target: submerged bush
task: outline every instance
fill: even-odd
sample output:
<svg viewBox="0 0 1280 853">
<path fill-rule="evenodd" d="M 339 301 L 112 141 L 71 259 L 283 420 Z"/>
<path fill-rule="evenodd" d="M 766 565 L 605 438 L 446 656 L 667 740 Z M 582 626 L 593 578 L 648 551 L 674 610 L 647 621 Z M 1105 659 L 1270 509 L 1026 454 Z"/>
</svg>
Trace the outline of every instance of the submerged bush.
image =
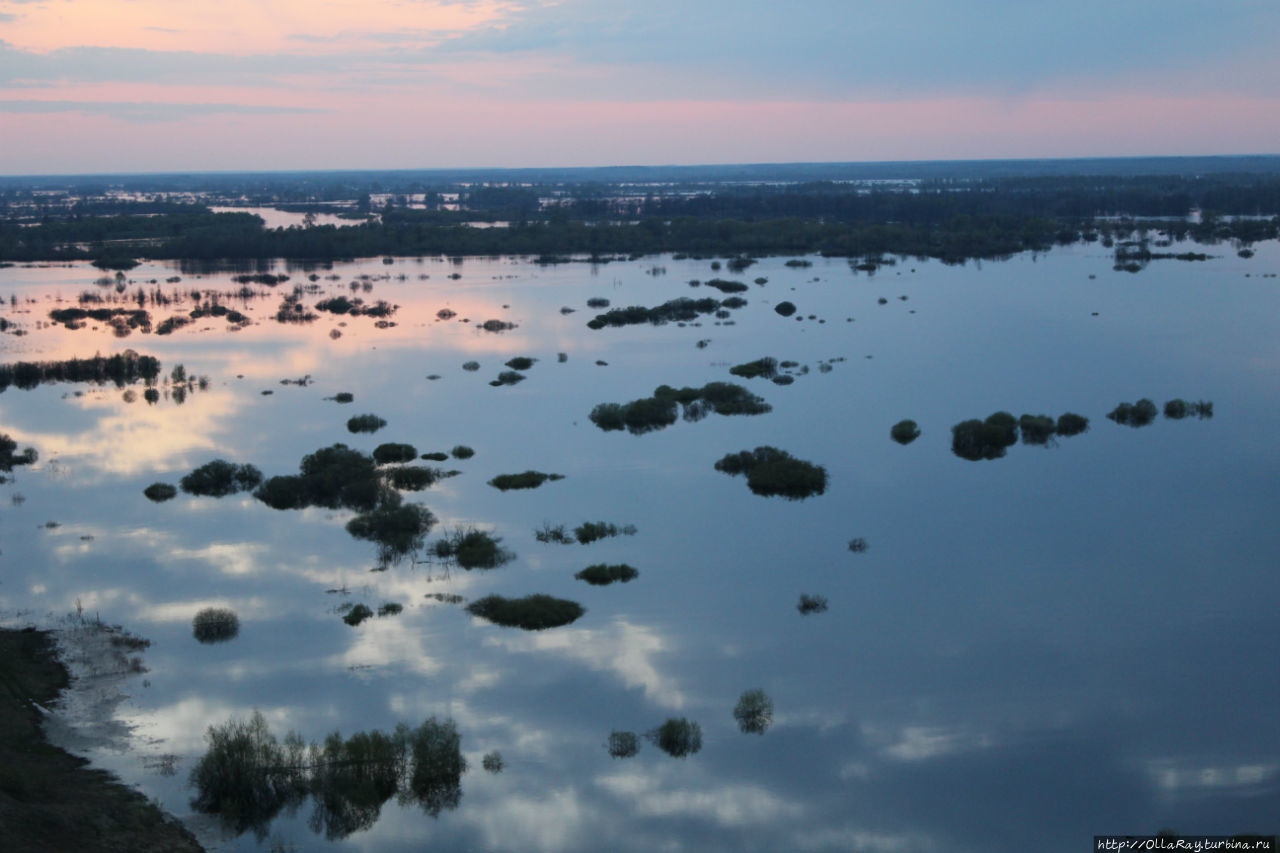
<svg viewBox="0 0 1280 853">
<path fill-rule="evenodd" d="M 983 421 L 974 419 L 962 422 L 952 427 L 953 438 L 952 450 L 955 455 L 972 461 L 996 459 L 1004 456 L 1008 447 L 1017 442 L 1017 421 L 1008 412 L 996 412 Z"/>
<path fill-rule="evenodd" d="M 465 569 L 490 569 L 499 567 L 515 558 L 515 554 L 501 547 L 501 538 L 472 527 L 464 528 L 458 527 L 450 534 L 434 544 L 434 552 L 436 557 L 443 560 L 452 560 Z"/>
<path fill-rule="evenodd" d="M 205 608 L 196 613 L 192 623 L 193 635 L 197 641 L 205 644 L 222 642 L 232 639 L 238 635 L 240 624 L 237 616 L 232 610 L 224 608 Z"/>
<path fill-rule="evenodd" d="M 392 463 L 413 461 L 417 456 L 417 450 L 413 445 L 401 443 L 384 443 L 375 448 L 372 455 L 376 463 L 380 465 Z"/>
<path fill-rule="evenodd" d="M 1069 412 L 1059 416 L 1056 426 L 1056 431 L 1059 436 L 1072 436 L 1080 434 L 1087 431 L 1089 423 L 1088 418 L 1077 414 Z"/>
<path fill-rule="evenodd" d="M 647 738 L 665 752 L 673 757 L 682 758 L 700 751 L 702 743 L 702 734 L 699 724 L 684 718 L 670 718 L 656 729 L 646 734 Z"/>
<path fill-rule="evenodd" d="M 576 573 L 574 577 L 589 584 L 598 586 L 611 584 L 615 582 L 628 582 L 639 576 L 638 570 L 626 564 L 611 565 L 601 564 L 594 564 Z"/>
<path fill-rule="evenodd" d="M 167 501 L 177 496 L 177 488 L 170 484 L 161 482 L 156 482 L 145 488 L 143 492 L 146 497 L 150 500 L 157 503 Z"/>
<path fill-rule="evenodd" d="M 387 421 L 376 415 L 370 413 L 356 416 L 349 419 L 347 423 L 347 429 L 352 433 L 372 433 L 377 431 L 387 425 Z"/>
<path fill-rule="evenodd" d="M 904 446 L 910 444 L 920 436 L 921 432 L 917 424 L 914 420 L 906 419 L 895 424 L 891 429 L 891 436 L 894 441 Z"/>
<path fill-rule="evenodd" d="M 754 450 L 728 454 L 715 463 L 715 469 L 731 475 L 746 474 L 748 486 L 754 494 L 765 496 L 779 496 L 793 500 L 797 500 L 824 493 L 827 482 L 827 473 L 824 467 L 802 460 L 796 459 L 786 452 L 770 446 L 761 446 Z"/>
<path fill-rule="evenodd" d="M 551 474 L 529 470 L 518 474 L 504 474 L 496 476 L 487 483 L 502 491 L 517 489 L 528 489 L 537 488 L 545 482 L 563 479 L 563 475 L 557 474 Z"/>
<path fill-rule="evenodd" d="M 803 615 L 808 615 L 812 613 L 825 612 L 828 607 L 828 602 L 825 596 L 817 595 L 801 594 L 797 607 L 798 611 Z"/>
<path fill-rule="evenodd" d="M 610 734 L 606 744 L 606 748 L 612 758 L 632 758 L 639 752 L 639 738 L 634 732 L 613 730 Z"/>
<path fill-rule="evenodd" d="M 247 464 L 238 465 L 222 459 L 216 459 L 190 472 L 179 481 L 182 490 L 190 494 L 217 497 L 221 497 L 241 491 L 246 491 L 256 488 L 262 481 L 262 474 L 256 467 Z"/>
<path fill-rule="evenodd" d="M 373 611 L 367 606 L 363 604 L 355 604 L 343 617 L 343 621 L 348 625 L 353 627 L 358 625 L 365 620 L 373 616 Z"/>
<path fill-rule="evenodd" d="M 535 594 L 516 599 L 510 599 L 496 595 L 490 595 L 473 602 L 465 608 L 472 614 L 506 627 L 516 627 L 528 630 L 541 630 L 570 624 L 585 613 L 585 609 L 575 602 L 542 594 Z"/>
<path fill-rule="evenodd" d="M 742 693 L 738 702 L 733 711 L 733 715 L 742 733 L 764 734 L 773 722 L 774 707 L 772 701 L 762 689 L 751 689 Z"/>
<path fill-rule="evenodd" d="M 395 561 L 423 547 L 425 536 L 436 523 L 436 518 L 427 508 L 417 504 L 404 504 L 396 506 L 382 506 L 351 519 L 346 526 L 347 532 L 355 538 L 372 541 L 378 545 L 380 561 L 384 563 Z"/>
<path fill-rule="evenodd" d="M 1133 427 L 1140 427 L 1150 424 L 1155 418 L 1158 412 L 1154 403 L 1146 397 L 1132 404 L 1125 402 L 1118 404 L 1106 417 L 1119 424 L 1123 424 Z"/>
</svg>

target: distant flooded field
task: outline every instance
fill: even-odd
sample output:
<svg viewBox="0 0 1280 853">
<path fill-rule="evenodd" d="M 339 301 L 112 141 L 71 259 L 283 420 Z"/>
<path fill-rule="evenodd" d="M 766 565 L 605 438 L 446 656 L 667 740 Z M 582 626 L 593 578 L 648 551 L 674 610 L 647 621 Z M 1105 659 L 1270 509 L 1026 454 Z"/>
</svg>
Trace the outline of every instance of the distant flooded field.
<svg viewBox="0 0 1280 853">
<path fill-rule="evenodd" d="M 80 749 L 187 821 L 214 850 L 814 850 L 1079 851 L 1101 832 L 1275 833 L 1280 806 L 1278 703 L 1280 443 L 1279 246 L 1263 242 L 1245 259 L 1228 246 L 1174 245 L 1204 261 L 1154 260 L 1138 273 L 1116 270 L 1112 251 L 1093 243 L 969 265 L 776 257 L 741 268 L 674 256 L 539 265 L 527 258 L 381 258 L 311 267 L 280 262 L 236 270 L 148 263 L 119 276 L 81 264 L 0 268 L 0 620 L 7 625 L 102 619 L 151 641 L 115 715 L 133 727 L 127 750 L 116 739 L 83 741 Z"/>
</svg>

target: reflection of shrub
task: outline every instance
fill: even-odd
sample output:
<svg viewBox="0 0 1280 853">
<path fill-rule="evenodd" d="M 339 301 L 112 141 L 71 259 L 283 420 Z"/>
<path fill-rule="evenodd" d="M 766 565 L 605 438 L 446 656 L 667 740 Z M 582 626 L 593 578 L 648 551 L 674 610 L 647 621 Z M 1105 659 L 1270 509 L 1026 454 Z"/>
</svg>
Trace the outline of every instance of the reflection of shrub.
<svg viewBox="0 0 1280 853">
<path fill-rule="evenodd" d="M 803 615 L 809 615 L 810 613 L 825 612 L 828 607 L 828 601 L 824 596 L 816 595 L 801 594 L 797 607 L 798 611 Z"/>
<path fill-rule="evenodd" d="M 216 459 L 196 469 L 179 481 L 182 490 L 190 494 L 217 497 L 222 497 L 240 491 L 252 490 L 262 482 L 262 473 L 252 465 L 236 465 L 223 459 Z"/>
<path fill-rule="evenodd" d="M 463 445 L 457 445 L 450 451 L 453 457 L 460 460 L 468 459 L 474 456 L 475 452 L 471 447 Z"/>
<path fill-rule="evenodd" d="M 373 414 L 364 414 L 350 418 L 347 423 L 348 430 L 353 433 L 373 433 L 385 426 L 388 423 L 383 419 Z"/>
<path fill-rule="evenodd" d="M 490 485 L 502 491 L 517 489 L 528 489 L 537 488 L 545 482 L 563 479 L 563 475 L 557 474 L 551 474 L 529 470 L 518 474 L 504 474 L 496 476 L 489 481 Z"/>
<path fill-rule="evenodd" d="M 436 818 L 442 810 L 457 808 L 461 796 L 460 783 L 461 776 L 466 770 L 466 761 L 460 750 L 460 736 L 452 719 L 441 722 L 432 716 L 409 735 L 409 745 L 413 763 L 413 771 L 409 779 L 410 801 L 415 802 L 428 814 Z"/>
<path fill-rule="evenodd" d="M 714 278 L 705 282 L 706 286 L 714 288 L 724 293 L 738 293 L 746 291 L 750 288 L 741 282 L 726 280 L 718 278 Z"/>
<path fill-rule="evenodd" d="M 748 486 L 754 494 L 764 496 L 780 496 L 792 500 L 803 499 L 825 491 L 828 476 L 825 468 L 793 457 L 786 452 L 770 446 L 762 446 L 754 450 L 728 454 L 715 463 L 715 469 L 731 475 L 746 474 Z"/>
<path fill-rule="evenodd" d="M 348 403 L 353 402 L 354 398 L 353 394 L 349 392 L 339 392 L 332 398 L 335 402 L 342 403 Z"/>
<path fill-rule="evenodd" d="M 169 500 L 175 497 L 177 493 L 177 489 L 173 485 L 166 483 L 158 482 L 152 484 L 145 488 L 143 493 L 146 497 L 154 502 L 161 502 Z"/>
<path fill-rule="evenodd" d="M 593 408 L 589 417 L 598 428 L 606 431 L 626 429 L 633 434 L 642 434 L 675 424 L 678 404 L 683 407 L 683 418 L 691 422 L 699 420 L 712 410 L 722 415 L 756 415 L 772 411 L 769 404 L 740 385 L 722 382 L 711 382 L 701 388 L 684 387 L 677 389 L 665 384 L 656 388 L 652 397 L 638 399 L 626 404 L 602 403 Z"/>
<path fill-rule="evenodd" d="M 482 767 L 487 772 L 496 774 L 501 772 L 504 767 L 504 761 L 500 752 L 495 750 L 485 754 L 482 758 Z"/>
<path fill-rule="evenodd" d="M 430 452 L 422 454 L 421 459 L 429 461 L 447 461 L 449 457 L 449 454 L 444 452 Z"/>
<path fill-rule="evenodd" d="M 1150 424 L 1156 416 L 1158 411 L 1154 403 L 1146 397 L 1132 404 L 1125 402 L 1118 404 L 1106 417 L 1119 424 L 1124 424 L 1133 427 L 1140 427 Z"/>
<path fill-rule="evenodd" d="M 613 758 L 632 758 L 639 752 L 639 738 L 635 733 L 627 731 L 615 731 L 611 731 L 605 747 Z"/>
<path fill-rule="evenodd" d="M 391 463 L 413 461 L 417 456 L 417 450 L 413 445 L 401 443 L 384 443 L 375 448 L 372 454 L 376 463 L 381 465 Z"/>
<path fill-rule="evenodd" d="M 702 743 L 702 734 L 699 724 L 684 718 L 670 718 L 659 727 L 645 736 L 665 752 L 674 757 L 682 758 L 700 751 Z"/>
<path fill-rule="evenodd" d="M 434 544 L 435 556 L 440 559 L 454 561 L 463 568 L 468 570 L 477 568 L 486 569 L 496 568 L 514 559 L 515 554 L 500 547 L 501 538 L 475 528 L 456 528 L 452 533 Z"/>
<path fill-rule="evenodd" d="M 953 436 L 952 449 L 955 455 L 972 461 L 1001 458 L 1005 455 L 1006 449 L 1017 441 L 1017 421 L 1008 412 L 996 412 L 983 421 L 974 419 L 962 422 L 952 427 Z"/>
<path fill-rule="evenodd" d="M 774 709 L 772 701 L 762 689 L 751 689 L 742 693 L 738 702 L 734 709 L 733 714 L 742 733 L 762 734 L 772 725 Z"/>
<path fill-rule="evenodd" d="M 357 626 L 366 619 L 374 615 L 372 610 L 367 606 L 363 604 L 355 604 L 343 617 L 343 621 L 350 626 Z"/>
<path fill-rule="evenodd" d="M 396 505 L 400 497 L 384 487 L 372 458 L 343 444 L 336 444 L 305 456 L 300 462 L 300 475 L 271 477 L 255 491 L 255 497 L 275 509 L 299 509 L 314 505 L 334 509 L 343 507 L 366 513 L 381 504 Z"/>
<path fill-rule="evenodd" d="M 776 313 L 784 317 L 789 317 L 796 313 L 797 308 L 791 301 L 784 301 L 777 304 L 774 309 Z"/>
<path fill-rule="evenodd" d="M 380 606 L 377 612 L 378 617 L 382 617 L 392 615 L 397 615 L 403 611 L 403 605 L 395 602 L 387 602 Z"/>
<path fill-rule="evenodd" d="M 1023 414 L 1018 421 L 1023 443 L 1027 444 L 1046 445 L 1056 432 L 1056 423 L 1054 419 L 1046 415 L 1037 415 Z"/>
<path fill-rule="evenodd" d="M 1059 417 L 1056 426 L 1056 433 L 1062 436 L 1073 436 L 1087 431 L 1089 422 L 1086 417 L 1073 413 L 1068 412 Z"/>
<path fill-rule="evenodd" d="M 392 561 L 423 547 L 424 538 L 436 521 L 435 516 L 425 507 L 415 504 L 404 504 L 397 506 L 382 506 L 351 519 L 346 526 L 347 532 L 356 538 L 375 542 L 379 547 L 380 558 L 385 562 Z"/>
<path fill-rule="evenodd" d="M 466 609 L 474 615 L 506 627 L 517 627 L 527 630 L 541 630 L 571 623 L 580 617 L 585 611 L 578 603 L 542 594 L 536 594 L 517 599 L 510 599 L 496 595 L 487 596 L 471 603 Z"/>
<path fill-rule="evenodd" d="M 914 420 L 906 419 L 895 424 L 891 429 L 891 436 L 894 441 L 904 446 L 909 444 L 915 440 L 920 436 L 921 432 L 917 424 Z"/>
<path fill-rule="evenodd" d="M 479 370 L 481 365 L 476 361 L 466 361 L 462 366 L 463 369 L 470 372 L 474 372 Z"/>
<path fill-rule="evenodd" d="M 757 360 L 737 365 L 730 368 L 730 374 L 746 378 L 762 378 L 771 379 L 777 375 L 778 363 L 777 359 L 772 357 L 764 357 Z"/>
<path fill-rule="evenodd" d="M 442 476 L 442 471 L 438 469 L 415 466 L 404 466 L 390 469 L 387 473 L 387 478 L 393 488 L 405 491 L 418 491 L 430 487 Z"/>
<path fill-rule="evenodd" d="M 517 371 L 530 369 L 536 361 L 534 358 L 521 356 L 522 357 L 515 357 L 505 362 L 505 366 Z"/>
<path fill-rule="evenodd" d="M 231 610 L 224 608 L 206 608 L 199 611 L 195 616 L 192 624 L 194 637 L 201 643 L 213 643 L 227 641 L 238 635 L 240 625 L 237 615 Z"/>
<path fill-rule="evenodd" d="M 513 370 L 509 370 L 499 373 L 498 378 L 488 383 L 492 386 L 497 387 L 507 385 L 514 385 L 527 378 L 522 374 Z"/>
<path fill-rule="evenodd" d="M 869 547 L 869 545 L 866 539 L 858 536 L 857 538 L 851 539 L 848 544 L 848 551 L 855 553 L 863 553 L 867 551 Z"/>
<path fill-rule="evenodd" d="M 617 582 L 628 582 L 639 576 L 638 570 L 626 564 L 611 565 L 601 564 L 594 564 L 576 573 L 575 578 L 586 582 L 592 585 L 607 585 Z"/>
</svg>

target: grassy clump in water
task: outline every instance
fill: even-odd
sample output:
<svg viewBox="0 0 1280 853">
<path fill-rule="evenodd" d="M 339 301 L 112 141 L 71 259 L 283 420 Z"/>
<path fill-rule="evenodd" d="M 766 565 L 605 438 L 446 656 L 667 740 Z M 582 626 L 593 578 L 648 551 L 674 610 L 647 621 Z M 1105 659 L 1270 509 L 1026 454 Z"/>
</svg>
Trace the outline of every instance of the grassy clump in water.
<svg viewBox="0 0 1280 853">
<path fill-rule="evenodd" d="M 1047 445 L 1056 433 L 1056 420 L 1044 414 L 1038 415 L 1023 414 L 1019 420 L 1019 426 L 1024 444 Z"/>
<path fill-rule="evenodd" d="M 612 758 L 632 758 L 639 752 L 639 738 L 634 732 L 613 730 L 610 734 L 605 746 Z"/>
<path fill-rule="evenodd" d="M 372 455 L 376 463 L 380 465 L 394 463 L 402 463 L 412 461 L 417 458 L 417 450 L 413 445 L 402 443 L 384 443 L 375 448 Z"/>
<path fill-rule="evenodd" d="M 625 564 L 612 565 L 600 564 L 594 564 L 576 573 L 575 578 L 597 586 L 608 585 L 617 582 L 627 583 L 637 577 L 639 573 L 633 566 Z"/>
<path fill-rule="evenodd" d="M 746 378 L 760 378 L 771 379 L 778 375 L 778 359 L 771 357 L 763 357 L 752 361 L 730 367 L 730 374 Z"/>
<path fill-rule="evenodd" d="M 891 438 L 896 442 L 904 446 L 910 444 L 922 434 L 915 420 L 905 419 L 894 425 L 891 429 Z"/>
<path fill-rule="evenodd" d="M 505 474 L 499 475 L 490 480 L 488 484 L 502 491 L 517 489 L 529 489 L 536 488 L 548 481 L 562 480 L 565 476 L 558 474 L 551 474 L 529 470 L 518 474 Z"/>
<path fill-rule="evenodd" d="M 637 532 L 635 526 L 629 524 L 620 528 L 612 523 L 600 522 L 585 522 L 574 529 L 574 536 L 579 543 L 587 544 L 603 538 L 613 537 L 620 534 L 627 535 L 633 535 Z"/>
<path fill-rule="evenodd" d="M 1135 427 L 1141 427 L 1150 424 L 1155 418 L 1158 412 L 1154 403 L 1150 399 L 1144 398 L 1132 404 L 1125 402 L 1118 404 L 1106 417 L 1117 423 Z"/>
<path fill-rule="evenodd" d="M 145 488 L 143 492 L 146 497 L 150 500 L 157 503 L 167 501 L 177 496 L 177 488 L 170 484 L 161 482 L 156 482 Z"/>
<path fill-rule="evenodd" d="M 1004 456 L 1008 447 L 1016 443 L 1018 423 L 1010 413 L 996 412 L 983 421 L 973 419 L 962 422 L 952 427 L 953 438 L 952 450 L 955 455 L 971 461 L 998 459 Z"/>
<path fill-rule="evenodd" d="M 537 360 L 531 357 L 519 356 L 506 361 L 504 365 L 513 370 L 518 371 L 526 370 L 530 369 Z"/>
<path fill-rule="evenodd" d="M 183 491 L 190 494 L 217 497 L 221 497 L 241 491 L 247 491 L 256 488 L 262 481 L 262 473 L 252 465 L 238 465 L 222 459 L 216 459 L 196 469 L 181 479 L 180 484 Z"/>
<path fill-rule="evenodd" d="M 276 509 L 299 509 L 311 506 L 320 506 L 332 509 L 343 507 L 366 513 L 381 505 L 397 505 L 400 497 L 385 486 L 372 458 L 343 444 L 336 444 L 302 457 L 299 475 L 271 477 L 254 492 L 256 498 Z"/>
<path fill-rule="evenodd" d="M 331 399 L 336 402 L 344 404 L 354 402 L 354 395 L 349 392 L 339 392 Z"/>
<path fill-rule="evenodd" d="M 445 452 L 430 452 L 422 454 L 420 458 L 427 461 L 447 461 L 449 458 L 449 454 Z"/>
<path fill-rule="evenodd" d="M 1068 412 L 1061 415 L 1058 419 L 1056 425 L 1056 431 L 1059 436 L 1072 436 L 1080 434 L 1088 430 L 1089 424 L 1088 418 L 1077 414 Z"/>
<path fill-rule="evenodd" d="M 382 505 L 369 512 L 356 516 L 347 523 L 346 530 L 354 538 L 376 542 L 379 549 L 379 560 L 384 563 L 397 560 L 423 547 L 425 537 L 436 522 L 434 514 L 425 507 L 415 504 Z"/>
<path fill-rule="evenodd" d="M 869 545 L 866 539 L 861 537 L 857 537 L 850 540 L 848 544 L 848 550 L 853 553 L 864 553 L 868 550 Z"/>
<path fill-rule="evenodd" d="M 473 527 L 463 528 L 459 527 L 446 537 L 434 543 L 434 554 L 438 559 L 454 561 L 464 569 L 491 569 L 499 567 L 516 558 L 514 553 L 501 547 L 501 537 L 497 537 Z"/>
<path fill-rule="evenodd" d="M 585 609 L 575 602 L 542 594 L 535 594 L 516 599 L 511 599 L 496 595 L 490 595 L 473 602 L 465 608 L 472 614 L 505 627 L 516 627 L 526 630 L 542 630 L 570 624 L 585 613 Z"/>
<path fill-rule="evenodd" d="M 544 522 L 542 527 L 534 531 L 536 540 L 543 543 L 572 544 L 576 541 L 573 535 L 567 532 L 564 524 L 552 525 L 548 522 Z"/>
<path fill-rule="evenodd" d="M 762 399 L 741 386 L 732 383 L 712 382 L 700 388 L 685 387 L 677 389 L 665 384 L 656 388 L 652 397 L 638 399 L 625 404 L 603 403 L 593 408 L 588 417 L 596 426 L 604 431 L 623 430 L 638 435 L 665 428 L 675 423 L 678 411 L 682 410 L 682 417 L 688 421 L 698 421 L 711 411 L 723 415 L 755 415 L 770 412 L 772 407 Z"/>
<path fill-rule="evenodd" d="M 376 415 L 370 413 L 352 417 L 347 422 L 347 428 L 350 433 L 372 433 L 377 431 L 387 425 L 387 421 Z"/>
<path fill-rule="evenodd" d="M 738 293 L 747 291 L 750 288 L 742 282 L 714 278 L 703 283 L 707 286 L 716 289 L 723 293 Z"/>
<path fill-rule="evenodd" d="M 679 298 L 651 308 L 636 306 L 613 309 L 597 316 L 587 323 L 588 328 L 599 330 L 607 326 L 616 327 L 649 323 L 653 325 L 661 325 L 671 322 L 690 322 L 696 320 L 700 315 L 713 313 L 721 308 L 721 303 L 713 298 L 705 298 L 696 300 L 688 298 Z"/>
<path fill-rule="evenodd" d="M 699 724 L 684 718 L 670 718 L 654 731 L 646 733 L 646 738 L 672 757 L 682 758 L 700 751 L 702 743 L 702 733 Z"/>
<path fill-rule="evenodd" d="M 777 304 L 774 309 L 780 316 L 789 317 L 795 314 L 797 310 L 795 304 L 789 301 L 784 301 Z"/>
<path fill-rule="evenodd" d="M 467 361 L 462 366 L 463 369 L 469 372 L 474 372 L 479 370 L 481 366 L 479 362 L 475 361 Z"/>
<path fill-rule="evenodd" d="M 232 610 L 224 608 L 206 608 L 199 611 L 193 619 L 192 627 L 193 635 L 197 641 L 207 644 L 227 641 L 237 636 L 240 628 L 238 617 Z"/>
<path fill-rule="evenodd" d="M 1165 418 L 1177 420 L 1192 416 L 1204 419 L 1213 417 L 1213 403 L 1206 401 L 1189 402 L 1181 399 L 1175 399 L 1166 402 L 1163 410 Z"/>
<path fill-rule="evenodd" d="M 527 378 L 522 374 L 514 370 L 502 371 L 495 380 L 490 381 L 490 385 L 496 387 L 515 385 Z"/>
<path fill-rule="evenodd" d="M 17 442 L 6 434 L 0 434 L 0 471 L 11 471 L 14 467 L 33 464 L 38 458 L 38 454 L 34 448 L 27 447 L 22 453 L 17 453 Z"/>
<path fill-rule="evenodd" d="M 808 615 L 814 613 L 825 612 L 828 608 L 828 602 L 825 596 L 817 595 L 801 594 L 797 606 L 797 610 L 803 615 Z"/>
<path fill-rule="evenodd" d="M 463 460 L 471 458 L 475 455 L 475 451 L 471 447 L 464 445 L 457 445 L 450 450 L 450 454 L 456 459 Z"/>
<path fill-rule="evenodd" d="M 824 493 L 827 483 L 827 473 L 824 467 L 793 457 L 786 452 L 770 446 L 761 446 L 754 450 L 728 454 L 715 463 L 715 469 L 731 475 L 745 474 L 748 486 L 754 494 L 765 496 L 779 496 L 792 500 L 798 500 Z"/>
<path fill-rule="evenodd" d="M 441 469 L 416 466 L 402 466 L 389 469 L 386 473 L 386 479 L 394 489 L 405 491 L 419 491 L 431 486 L 446 475 Z"/>
<path fill-rule="evenodd" d="M 343 616 L 343 621 L 348 625 L 354 627 L 374 615 L 373 611 L 367 606 L 361 603 L 354 606 Z"/>
<path fill-rule="evenodd" d="M 741 732 L 747 734 L 764 734 L 773 722 L 774 707 L 771 699 L 762 689 L 752 689 L 743 692 L 733 712 L 733 716 L 737 722 Z"/>
</svg>

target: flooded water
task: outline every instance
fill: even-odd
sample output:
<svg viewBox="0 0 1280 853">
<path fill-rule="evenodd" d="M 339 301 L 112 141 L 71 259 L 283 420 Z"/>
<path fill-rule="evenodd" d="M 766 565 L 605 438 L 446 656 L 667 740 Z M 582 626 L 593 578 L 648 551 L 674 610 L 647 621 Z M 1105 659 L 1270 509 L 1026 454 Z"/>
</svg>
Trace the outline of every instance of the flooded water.
<svg viewBox="0 0 1280 853">
<path fill-rule="evenodd" d="M 148 403 L 142 385 L 49 384 L 0 392 L 0 430 L 41 455 L 0 488 L 0 607 L 8 624 L 101 618 L 153 641 L 115 714 L 135 728 L 131 749 L 93 748 L 92 757 L 196 825 L 216 850 L 799 850 L 1076 851 L 1100 834 L 1276 832 L 1280 803 L 1280 729 L 1275 725 L 1280 483 L 1280 356 L 1277 246 L 1264 244 L 1249 261 L 1220 246 L 1208 263 L 1155 262 L 1138 275 L 1113 271 L 1110 252 L 1090 245 L 961 267 L 906 260 L 867 276 L 838 259 L 763 260 L 738 275 L 672 257 L 543 267 L 518 259 L 361 261 L 310 271 L 276 266 L 291 279 L 274 287 L 155 264 L 134 269 L 122 295 L 217 290 L 250 324 L 209 315 L 167 335 L 48 325 L 50 309 L 75 306 L 81 291 L 116 296 L 89 266 L 0 269 L 1 315 L 28 334 L 0 336 L 0 362 L 81 358 L 133 349 L 162 361 L 158 400 Z M 311 799 L 242 835 L 192 811 L 188 776 L 205 749 L 205 730 L 259 710 L 278 739 L 293 729 L 308 741 L 452 718 L 467 762 L 458 799 L 433 813 L 411 800 L 382 797 L 344 828 Z M 257 466 L 266 477 L 298 473 L 301 457 L 339 441 L 367 453 L 384 442 L 411 443 L 420 454 L 470 445 L 473 458 L 425 463 L 461 473 L 403 497 L 439 518 L 422 552 L 379 571 L 377 548 L 344 531 L 349 509 L 272 510 L 248 493 L 151 503 L 142 491 L 217 458 Z M 705 417 L 641 435 L 599 430 L 588 417 L 594 406 L 717 381 L 738 381 L 773 406 L 767 415 Z M 975 463 L 951 453 L 951 425 L 997 412 L 1088 416 L 1088 432 Z M 827 469 L 826 493 L 803 500 L 761 497 L 712 466 L 724 455 L 769 444 Z M 720 276 L 747 282 L 747 306 L 692 323 L 588 329 L 590 298 L 621 307 L 725 295 L 687 282 Z M 579 602 L 587 612 L 571 624 L 534 633 L 498 626 L 434 597 L 547 594 Z M 499 569 L 470 571 L 427 559 L 436 538 L 467 525 L 491 532 L 516 558 Z M 398 306 L 385 318 L 320 314 L 312 323 L 277 323 L 281 300 L 301 283 L 303 307 L 337 295 Z M 1121 426 L 1104 418 L 1120 401 L 1212 400 L 1215 416 Z M 535 531 L 592 520 L 637 530 L 584 545 L 538 542 Z M 643 736 L 674 717 L 699 724 L 701 750 L 677 759 Z M 232 641 L 201 645 L 192 635 L 192 617 L 206 606 L 231 608 L 241 627 Z M 773 724 L 762 734 L 740 731 L 733 708 L 753 688 L 773 700 Z M 794 361 L 792 385 L 730 376 L 730 366 L 765 356 Z M 596 563 L 635 566 L 634 581 L 592 587 L 573 574 Z M 489 479 L 530 469 L 564 476 L 534 489 L 499 492 Z M 403 605 L 403 611 L 347 626 L 342 605 Z M 640 734 L 636 756 L 613 759 L 605 745 L 614 731 Z M 515 386 L 489 385 L 519 355 L 538 359 Z M 890 440 L 890 427 L 910 417 L 923 434 L 907 447 Z M 371 412 L 388 423 L 374 434 L 348 432 L 347 419 Z M 196 307 L 191 295 L 165 307 L 146 304 L 154 323 Z M 826 598 L 826 611 L 800 615 L 801 594 Z M 179 363 L 192 382 L 176 395 L 169 374 Z M 481 757 L 497 750 L 504 766 L 487 773 Z M 785 299 L 799 308 L 789 320 L 772 309 Z"/>
</svg>

